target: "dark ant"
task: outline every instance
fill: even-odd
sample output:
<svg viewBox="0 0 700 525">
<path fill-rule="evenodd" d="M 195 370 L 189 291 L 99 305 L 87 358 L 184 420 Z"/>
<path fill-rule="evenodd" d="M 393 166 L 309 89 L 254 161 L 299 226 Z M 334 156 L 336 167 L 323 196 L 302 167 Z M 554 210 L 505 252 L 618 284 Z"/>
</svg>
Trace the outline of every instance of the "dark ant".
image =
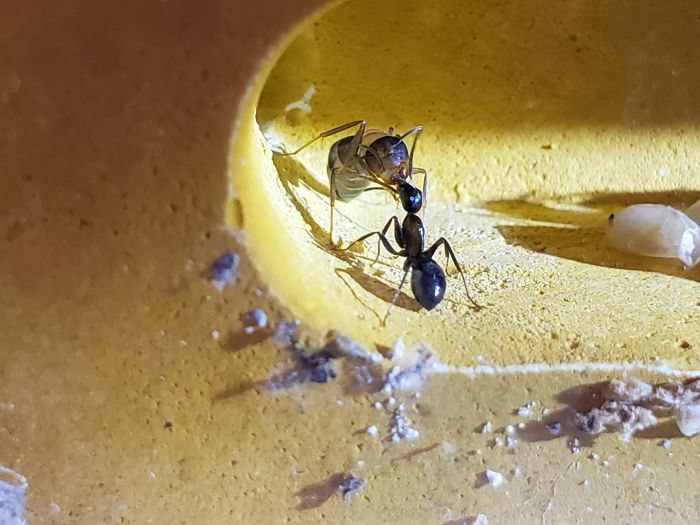
<svg viewBox="0 0 700 525">
<path fill-rule="evenodd" d="M 422 131 L 422 126 L 414 127 L 402 135 L 393 135 L 393 127 L 387 133 L 377 130 L 366 131 L 366 122 L 362 120 L 348 123 L 324 132 L 292 152 L 283 155 L 295 155 L 318 140 L 341 132 L 355 126 L 360 126 L 355 135 L 342 138 L 331 146 L 328 157 L 327 170 L 330 182 L 330 237 L 333 244 L 334 207 L 336 198 L 346 202 L 355 198 L 364 191 L 377 190 L 385 190 L 398 197 L 405 211 L 409 213 L 416 213 L 421 210 L 426 200 L 428 180 L 428 174 L 425 169 L 413 167 L 413 155 L 417 140 Z M 416 172 L 424 175 L 422 192 L 408 181 Z M 404 141 L 409 135 L 414 135 L 414 141 L 409 151 Z M 377 186 L 367 187 L 374 182 Z"/>
<path fill-rule="evenodd" d="M 375 231 L 362 236 L 349 245 L 345 250 L 349 250 L 355 245 L 375 235 L 379 236 L 378 252 L 374 262 L 378 259 L 381 243 L 391 254 L 406 258 L 403 267 L 404 273 L 400 284 L 394 296 L 384 319 L 385 323 L 391 308 L 397 300 L 408 274 L 412 269 L 411 284 L 412 291 L 417 302 L 427 310 L 431 310 L 443 300 L 446 287 L 446 278 L 445 273 L 438 263 L 433 260 L 433 255 L 443 245 L 445 249 L 446 257 L 451 258 L 462 278 L 466 294 L 474 309 L 479 311 L 482 307 L 472 299 L 469 293 L 464 274 L 448 241 L 443 236 L 426 250 L 424 249 L 425 229 L 421 220 L 415 213 L 408 213 L 401 224 L 395 215 L 388 221 L 381 232 Z M 397 251 L 391 245 L 386 236 L 387 231 L 393 223 L 394 229 L 394 237 L 401 250 Z"/>
</svg>

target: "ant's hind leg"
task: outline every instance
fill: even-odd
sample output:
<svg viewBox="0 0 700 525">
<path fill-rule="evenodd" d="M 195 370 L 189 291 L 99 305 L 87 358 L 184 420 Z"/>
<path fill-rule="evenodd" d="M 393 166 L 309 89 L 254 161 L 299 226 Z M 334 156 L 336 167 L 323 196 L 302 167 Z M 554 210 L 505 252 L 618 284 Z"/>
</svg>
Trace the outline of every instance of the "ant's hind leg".
<svg viewBox="0 0 700 525">
<path fill-rule="evenodd" d="M 392 307 L 394 306 L 397 301 L 400 294 L 402 288 L 406 280 L 410 267 L 405 267 L 403 276 L 399 286 L 396 291 L 388 308 L 384 318 L 382 321 L 382 325 L 385 325 L 389 315 Z"/>
<path fill-rule="evenodd" d="M 459 264 L 450 244 L 444 237 L 441 237 L 429 248 L 423 254 L 431 258 L 432 258 L 434 253 L 440 246 L 444 245 L 446 255 L 451 258 L 455 266 L 462 278 L 467 298 L 472 304 L 475 310 L 479 310 L 483 307 L 477 303 L 471 296 L 468 289 L 465 276 L 461 267 Z"/>
<path fill-rule="evenodd" d="M 348 251 L 355 245 L 375 235 L 379 236 L 380 243 L 384 245 L 385 249 L 391 253 L 396 256 L 406 256 L 404 250 L 400 251 L 395 250 L 391 245 L 389 241 L 386 237 L 384 233 L 376 231 L 364 235 L 354 241 L 347 247 L 342 249 L 341 251 Z M 385 231 L 392 221 L 390 220 L 385 227 Z"/>
<path fill-rule="evenodd" d="M 336 134 L 358 125 L 360 126 L 355 136 L 354 136 L 352 145 L 354 146 L 356 151 L 359 151 L 359 146 L 364 135 L 366 124 L 365 120 L 359 120 L 344 124 L 335 128 L 326 131 L 320 134 L 316 137 L 310 140 L 292 152 L 283 153 L 282 156 L 292 156 L 296 155 L 309 146 L 319 140 Z"/>
</svg>

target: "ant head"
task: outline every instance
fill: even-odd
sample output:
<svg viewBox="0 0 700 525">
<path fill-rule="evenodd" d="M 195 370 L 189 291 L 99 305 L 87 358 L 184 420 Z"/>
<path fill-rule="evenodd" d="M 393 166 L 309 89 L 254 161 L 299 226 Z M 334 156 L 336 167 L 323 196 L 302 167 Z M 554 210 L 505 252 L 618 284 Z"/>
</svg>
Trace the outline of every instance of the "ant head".
<svg viewBox="0 0 700 525">
<path fill-rule="evenodd" d="M 404 210 L 409 213 L 418 213 L 422 207 L 423 201 L 423 196 L 421 190 L 404 180 L 400 180 L 398 183 L 398 193 Z"/>
</svg>

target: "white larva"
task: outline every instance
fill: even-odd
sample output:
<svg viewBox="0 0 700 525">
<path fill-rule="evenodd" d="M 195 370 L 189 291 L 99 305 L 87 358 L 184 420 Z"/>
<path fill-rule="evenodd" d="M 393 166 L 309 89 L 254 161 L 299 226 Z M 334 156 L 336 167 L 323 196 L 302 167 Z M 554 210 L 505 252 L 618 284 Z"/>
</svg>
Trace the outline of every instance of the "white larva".
<svg viewBox="0 0 700 525">
<path fill-rule="evenodd" d="M 638 255 L 651 257 L 678 258 L 688 267 L 692 267 L 700 261 L 700 226 L 683 213 L 671 207 L 653 204 L 637 204 L 610 215 L 608 222 L 608 238 L 613 247 L 621 251 Z"/>
</svg>

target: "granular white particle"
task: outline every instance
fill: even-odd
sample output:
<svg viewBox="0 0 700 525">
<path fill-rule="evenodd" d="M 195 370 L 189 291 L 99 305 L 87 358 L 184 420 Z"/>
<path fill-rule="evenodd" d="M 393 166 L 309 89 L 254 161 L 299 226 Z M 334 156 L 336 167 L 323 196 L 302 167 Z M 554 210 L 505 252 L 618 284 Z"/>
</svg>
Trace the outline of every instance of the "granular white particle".
<svg viewBox="0 0 700 525">
<path fill-rule="evenodd" d="M 488 483 L 491 487 L 496 488 L 502 484 L 504 480 L 503 475 L 497 472 L 487 469 L 484 474 Z"/>
<path fill-rule="evenodd" d="M 671 445 L 671 441 L 668 439 L 662 439 L 660 443 L 659 444 L 666 449 L 668 449 Z"/>
<path fill-rule="evenodd" d="M 213 330 L 211 333 L 211 337 L 216 341 L 218 341 L 219 340 L 221 335 L 219 331 L 217 330 Z"/>
<path fill-rule="evenodd" d="M 486 421 L 486 422 L 482 424 L 478 431 L 480 433 L 491 433 L 492 431 L 492 424 L 490 421 Z"/>
<path fill-rule="evenodd" d="M 373 425 L 372 425 L 368 427 L 367 426 L 366 432 L 373 437 L 376 437 L 378 434 L 378 430 L 377 426 Z"/>
<path fill-rule="evenodd" d="M 383 406 L 381 402 L 377 401 L 373 405 L 375 409 L 380 410 L 384 407 Z"/>
</svg>

